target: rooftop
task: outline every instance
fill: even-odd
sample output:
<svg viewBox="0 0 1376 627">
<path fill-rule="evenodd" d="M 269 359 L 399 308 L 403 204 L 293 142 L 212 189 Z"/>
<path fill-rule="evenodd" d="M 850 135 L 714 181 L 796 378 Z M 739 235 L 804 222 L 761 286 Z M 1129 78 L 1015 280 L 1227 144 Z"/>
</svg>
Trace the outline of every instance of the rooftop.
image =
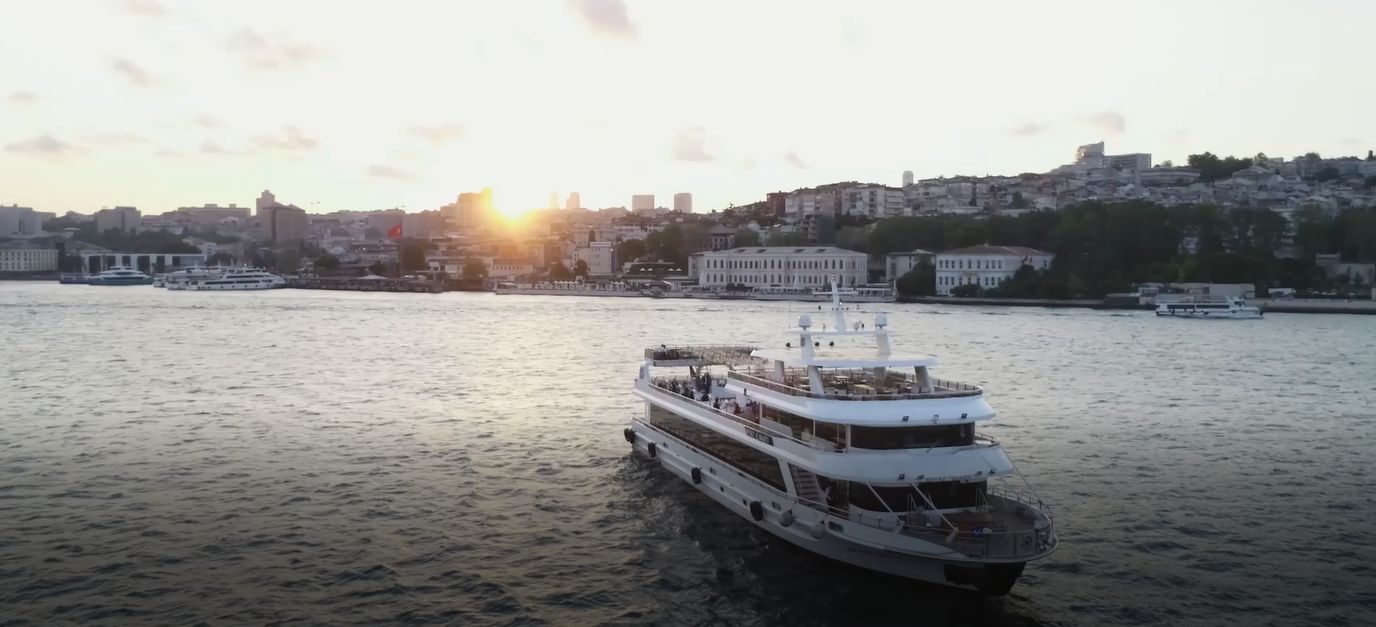
<svg viewBox="0 0 1376 627">
<path fill-rule="evenodd" d="M 761 246 L 759 247 L 742 247 L 717 251 L 707 254 L 801 254 L 805 253 L 820 254 L 828 253 L 839 254 L 864 255 L 865 254 L 833 246 Z"/>
<path fill-rule="evenodd" d="M 1048 256 L 1052 253 L 1022 246 L 1007 246 L 983 244 L 944 251 L 939 254 L 946 255 L 1006 255 L 1023 257 L 1035 255 Z"/>
</svg>

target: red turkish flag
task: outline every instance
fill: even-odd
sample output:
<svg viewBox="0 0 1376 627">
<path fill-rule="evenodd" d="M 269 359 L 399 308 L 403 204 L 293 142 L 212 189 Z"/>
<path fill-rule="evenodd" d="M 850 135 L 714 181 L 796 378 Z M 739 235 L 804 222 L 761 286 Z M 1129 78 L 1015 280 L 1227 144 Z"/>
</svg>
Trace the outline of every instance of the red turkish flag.
<svg viewBox="0 0 1376 627">
<path fill-rule="evenodd" d="M 402 238 L 402 224 L 398 224 L 389 229 L 387 233 L 387 238 L 397 239 Z"/>
</svg>

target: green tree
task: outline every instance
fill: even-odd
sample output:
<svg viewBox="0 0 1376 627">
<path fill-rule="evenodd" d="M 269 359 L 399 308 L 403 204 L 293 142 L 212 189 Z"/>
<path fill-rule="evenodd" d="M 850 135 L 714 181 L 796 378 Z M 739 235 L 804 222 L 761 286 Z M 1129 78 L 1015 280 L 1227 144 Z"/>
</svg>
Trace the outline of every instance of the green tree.
<svg viewBox="0 0 1376 627">
<path fill-rule="evenodd" d="M 648 253 L 648 249 L 644 240 L 636 239 L 627 239 L 616 244 L 616 259 L 620 261 L 634 261 L 646 256 Z"/>
<path fill-rule="evenodd" d="M 276 259 L 276 267 L 279 272 L 286 273 L 294 273 L 299 270 L 302 262 L 302 255 L 298 249 L 292 248 L 288 248 L 277 252 Z"/>
<path fill-rule="evenodd" d="M 786 233 L 778 232 L 770 234 L 766 240 L 766 245 L 771 246 L 804 246 L 808 244 L 807 234 L 795 231 Z"/>
<path fill-rule="evenodd" d="M 339 267 L 339 261 L 336 256 L 326 253 L 317 257 L 314 261 L 314 267 L 317 272 L 330 273 L 337 271 Z"/>
<path fill-rule="evenodd" d="M 954 287 L 950 291 L 951 296 L 964 297 L 970 297 L 979 296 L 981 292 L 979 285 L 968 283 Z"/>
<path fill-rule="evenodd" d="M 898 294 L 906 296 L 930 296 L 935 294 L 935 269 L 933 265 L 925 261 L 915 266 L 896 281 L 896 286 Z"/>
<path fill-rule="evenodd" d="M 364 235 L 366 239 L 381 239 L 382 235 L 381 231 L 374 227 L 368 227 L 365 231 L 365 235 Z"/>
<path fill-rule="evenodd" d="M 371 274 L 382 276 L 386 276 L 386 266 L 379 260 L 370 265 L 367 269 Z"/>
<path fill-rule="evenodd" d="M 1367 189 L 1371 189 L 1376 188 L 1376 175 L 1367 176 L 1364 180 L 1364 187 Z"/>
<path fill-rule="evenodd" d="M 1200 171 L 1200 182 L 1211 182 L 1230 177 L 1235 172 L 1250 167 L 1253 163 L 1252 159 L 1231 157 L 1220 158 L 1210 152 L 1205 152 L 1200 154 L 1193 154 L 1188 157 L 1189 166 Z"/>
<path fill-rule="evenodd" d="M 673 224 L 660 231 L 652 233 L 648 236 L 645 241 L 649 254 L 659 260 L 686 264 L 686 255 L 684 245 L 684 231 L 678 224 Z"/>
<path fill-rule="evenodd" d="M 479 259 L 471 258 L 464 261 L 461 272 L 461 276 L 464 281 L 471 283 L 481 281 L 487 278 L 488 274 L 487 266 Z"/>
<path fill-rule="evenodd" d="M 733 237 L 735 247 L 757 247 L 761 245 L 761 239 L 758 232 L 747 228 L 740 228 Z"/>
<path fill-rule="evenodd" d="M 574 279 L 573 274 L 562 262 L 556 261 L 551 263 L 548 272 L 550 280 L 557 281 L 566 281 Z"/>
<path fill-rule="evenodd" d="M 575 277 L 587 277 L 589 273 L 589 267 L 585 260 L 579 258 L 574 265 L 572 272 Z"/>
<path fill-rule="evenodd" d="M 1341 177 L 1339 171 L 1333 166 L 1322 168 L 1312 179 L 1317 182 L 1324 182 L 1336 180 Z"/>
<path fill-rule="evenodd" d="M 425 249 L 422 244 L 413 242 L 402 245 L 399 254 L 400 265 L 403 272 L 411 272 L 425 270 L 427 266 L 427 262 Z"/>
<path fill-rule="evenodd" d="M 218 265 L 223 266 L 234 265 L 234 257 L 226 252 L 217 252 L 209 257 L 206 261 L 206 265 L 214 266 Z"/>
</svg>

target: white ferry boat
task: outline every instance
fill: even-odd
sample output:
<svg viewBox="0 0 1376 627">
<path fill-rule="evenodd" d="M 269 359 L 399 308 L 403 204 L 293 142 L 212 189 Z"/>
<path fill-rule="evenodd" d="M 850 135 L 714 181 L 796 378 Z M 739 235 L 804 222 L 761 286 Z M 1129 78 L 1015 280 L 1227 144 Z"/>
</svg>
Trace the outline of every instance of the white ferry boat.
<svg viewBox="0 0 1376 627">
<path fill-rule="evenodd" d="M 1231 297 L 1224 301 L 1206 302 L 1186 302 L 1164 303 L 1157 304 L 1156 316 L 1169 317 L 1223 319 L 1256 319 L 1261 318 L 1263 314 L 1259 307 L 1245 304 L 1244 299 L 1237 297 Z"/>
<path fill-rule="evenodd" d="M 114 267 L 100 273 L 87 281 L 88 285 L 111 286 L 144 285 L 152 284 L 153 279 L 148 275 L 128 267 Z"/>
<path fill-rule="evenodd" d="M 215 266 L 211 267 L 195 266 L 170 272 L 163 275 L 163 286 L 170 290 L 187 290 L 192 282 L 221 277 L 229 268 Z"/>
<path fill-rule="evenodd" d="M 185 289 L 197 291 L 234 290 L 261 290 L 285 287 L 286 283 L 282 277 L 257 269 L 228 270 L 220 275 L 189 281 Z"/>
<path fill-rule="evenodd" d="M 847 323 L 838 291 L 832 288 L 831 321 L 818 331 L 809 315 L 800 316 L 796 337 L 771 350 L 738 345 L 648 348 L 633 391 L 646 402 L 645 416 L 635 418 L 624 434 L 636 452 L 648 456 L 725 507 L 784 540 L 831 559 L 906 578 L 1002 595 L 1011 588 L 1027 562 L 1048 556 L 1058 546 L 1051 511 L 1022 478 L 998 441 L 975 433 L 975 424 L 995 416 L 978 386 L 936 379 L 930 374 L 938 359 L 930 355 L 892 353 L 886 315 L 877 313 L 871 326 Z"/>
</svg>

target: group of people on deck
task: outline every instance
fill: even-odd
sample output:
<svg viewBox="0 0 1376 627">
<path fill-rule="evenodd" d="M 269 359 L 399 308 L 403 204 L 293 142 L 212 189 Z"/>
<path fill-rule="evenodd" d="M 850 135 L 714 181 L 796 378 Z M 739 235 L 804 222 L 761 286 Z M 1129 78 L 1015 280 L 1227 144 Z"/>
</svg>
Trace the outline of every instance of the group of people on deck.
<svg viewBox="0 0 1376 627">
<path fill-rule="evenodd" d="M 747 400 L 743 403 L 732 397 L 723 398 L 712 396 L 713 381 L 709 373 L 704 373 L 689 381 L 679 379 L 659 380 L 656 384 L 678 395 L 705 403 L 710 403 L 713 408 L 758 422 L 759 418 L 762 413 L 762 406 L 755 401 Z"/>
</svg>

